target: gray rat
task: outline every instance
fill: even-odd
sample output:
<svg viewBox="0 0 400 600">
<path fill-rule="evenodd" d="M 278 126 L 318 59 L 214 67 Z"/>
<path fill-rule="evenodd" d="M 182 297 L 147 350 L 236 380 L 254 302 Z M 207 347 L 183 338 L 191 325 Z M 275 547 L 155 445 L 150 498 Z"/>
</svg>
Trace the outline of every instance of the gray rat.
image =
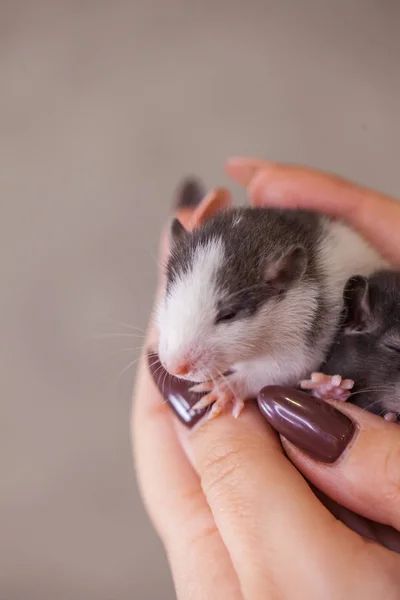
<svg viewBox="0 0 400 600">
<path fill-rule="evenodd" d="M 343 307 L 343 288 L 350 276 L 357 273 L 365 277 L 385 266 L 385 262 L 358 234 L 337 220 L 306 211 L 263 208 L 225 208 L 208 218 L 192 231 L 187 231 L 176 218 L 172 221 L 170 232 L 171 252 L 166 267 L 166 289 L 157 311 L 159 339 L 158 354 L 164 367 L 170 374 L 197 383 L 191 390 L 206 393 L 195 408 L 203 408 L 214 403 L 211 416 L 217 415 L 228 402 L 233 402 L 233 415 L 239 416 L 246 399 L 254 397 L 266 385 L 294 385 L 320 366 L 335 337 Z"/>
<path fill-rule="evenodd" d="M 301 381 L 302 389 L 312 389 L 314 394 L 322 398 L 337 398 L 350 401 L 376 414 L 383 415 L 390 420 L 395 420 L 400 412 L 400 272 L 384 270 L 375 273 L 369 277 L 355 276 L 349 279 L 344 290 L 344 308 L 342 326 L 339 330 L 331 349 L 320 369 L 321 373 L 315 373 L 310 381 Z"/>
</svg>

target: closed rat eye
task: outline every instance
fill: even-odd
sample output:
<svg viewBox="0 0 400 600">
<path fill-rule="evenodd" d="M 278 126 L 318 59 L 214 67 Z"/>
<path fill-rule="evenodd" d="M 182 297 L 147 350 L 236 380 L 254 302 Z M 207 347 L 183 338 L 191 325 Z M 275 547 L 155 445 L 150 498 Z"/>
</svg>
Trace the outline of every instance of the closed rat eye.
<svg viewBox="0 0 400 600">
<path fill-rule="evenodd" d="M 399 353 L 400 355 L 400 345 L 397 345 L 393 343 L 386 343 L 384 344 L 387 349 L 393 352 Z"/>
<path fill-rule="evenodd" d="M 227 308 L 219 311 L 215 320 L 215 323 L 218 324 L 224 322 L 232 321 L 237 315 L 238 311 L 232 308 Z"/>
</svg>

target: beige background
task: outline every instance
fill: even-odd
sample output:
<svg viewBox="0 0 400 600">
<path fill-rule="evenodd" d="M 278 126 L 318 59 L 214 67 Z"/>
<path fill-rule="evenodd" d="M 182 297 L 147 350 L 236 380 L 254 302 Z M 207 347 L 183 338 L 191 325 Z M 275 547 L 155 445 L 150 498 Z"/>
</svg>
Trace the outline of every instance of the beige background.
<svg viewBox="0 0 400 600">
<path fill-rule="evenodd" d="M 225 156 L 239 152 L 294 161 L 330 169 L 394 194 L 400 194 L 400 70 L 400 3 L 389 0 L 185 0 L 0 1 L 0 154 L 1 232 L 0 359 L 1 410 L 0 465 L 1 471 L 0 600 L 89 600 L 170 599 L 174 597 L 164 555 L 144 513 L 135 485 L 131 462 L 128 427 L 133 368 L 117 379 L 117 374 L 136 357 L 140 340 L 121 321 L 143 329 L 150 305 L 155 278 L 157 233 L 167 215 L 173 192 L 182 175 L 196 172 L 211 186 L 226 182 L 220 167 Z M 120 332 L 123 336 L 98 338 Z"/>
</svg>

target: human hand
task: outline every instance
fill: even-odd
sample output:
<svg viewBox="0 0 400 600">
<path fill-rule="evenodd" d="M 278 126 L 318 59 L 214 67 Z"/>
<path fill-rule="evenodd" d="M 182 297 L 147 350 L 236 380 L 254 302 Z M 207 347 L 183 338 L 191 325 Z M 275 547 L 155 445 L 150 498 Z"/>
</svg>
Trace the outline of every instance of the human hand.
<svg viewBox="0 0 400 600">
<path fill-rule="evenodd" d="M 341 504 L 369 518 L 399 528 L 398 496 L 400 473 L 397 463 L 399 440 L 398 427 L 352 406 L 340 406 L 341 413 L 327 405 L 322 408 L 313 400 L 313 409 L 305 404 L 306 395 L 300 395 L 300 414 L 293 414 L 294 432 L 286 425 L 284 447 L 292 462 L 284 454 L 280 440 L 253 404 L 249 404 L 238 421 L 225 414 L 213 421 L 201 422 L 191 429 L 182 427 L 172 416 L 170 406 L 185 408 L 184 400 L 190 400 L 188 389 L 180 382 L 178 395 L 175 381 L 156 370 L 159 366 L 150 358 L 153 375 L 170 402 L 164 402 L 149 372 L 145 353 L 140 366 L 134 395 L 133 438 L 138 478 L 150 516 L 164 544 L 172 570 L 178 598 L 186 600 L 216 596 L 229 599 L 288 598 L 374 598 L 379 594 L 388 599 L 398 597 L 400 557 L 367 538 L 380 539 L 393 548 L 398 541 L 392 529 L 378 529 L 360 519 L 356 525 L 360 535 L 352 531 L 333 517 L 312 491 L 293 463 L 320 489 Z M 299 439 L 299 421 L 314 433 L 312 439 Z M 314 455 L 306 454 L 288 441 L 294 436 L 299 447 L 314 448 Z M 327 457 L 326 439 L 330 458 L 334 449 L 340 456 L 332 464 L 323 462 Z M 264 398 L 263 407 L 278 406 L 281 399 Z M 335 503 L 323 498 L 335 515 L 341 510 Z M 147 348 L 155 339 L 155 331 L 150 327 Z M 162 244 L 162 254 L 168 252 L 165 235 Z M 190 219 L 190 211 L 186 210 L 187 223 Z"/>
</svg>

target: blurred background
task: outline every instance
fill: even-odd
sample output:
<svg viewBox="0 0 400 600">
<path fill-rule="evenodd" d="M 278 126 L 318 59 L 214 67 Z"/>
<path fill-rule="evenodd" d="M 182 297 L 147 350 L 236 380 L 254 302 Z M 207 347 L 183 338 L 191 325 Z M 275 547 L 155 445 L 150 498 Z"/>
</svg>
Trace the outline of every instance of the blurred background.
<svg viewBox="0 0 400 600">
<path fill-rule="evenodd" d="M 247 154 L 307 164 L 337 172 L 387 192 L 400 195 L 400 75 L 400 4 L 391 0 L 132 0 L 1 0 L 0 5 L 0 197 L 1 201 L 0 394 L 0 600 L 89 600 L 174 599 L 174 594 L 163 551 L 146 517 L 135 484 L 129 437 L 130 400 L 135 367 L 155 283 L 158 232 L 168 214 L 175 190 L 183 175 L 198 174 L 208 187 L 228 183 L 241 202 L 245 195 L 225 180 L 221 163 L 230 154 Z"/>
</svg>

